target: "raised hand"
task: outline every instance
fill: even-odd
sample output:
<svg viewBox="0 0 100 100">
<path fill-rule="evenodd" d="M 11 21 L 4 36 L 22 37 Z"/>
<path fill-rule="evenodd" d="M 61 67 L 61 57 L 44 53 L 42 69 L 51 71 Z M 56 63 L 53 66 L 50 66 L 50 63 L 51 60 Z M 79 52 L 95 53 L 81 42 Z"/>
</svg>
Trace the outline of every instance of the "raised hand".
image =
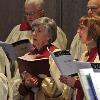
<svg viewBox="0 0 100 100">
<path fill-rule="evenodd" d="M 76 80 L 74 77 L 68 76 L 60 76 L 60 81 L 65 84 L 71 87 L 74 87 Z"/>
</svg>

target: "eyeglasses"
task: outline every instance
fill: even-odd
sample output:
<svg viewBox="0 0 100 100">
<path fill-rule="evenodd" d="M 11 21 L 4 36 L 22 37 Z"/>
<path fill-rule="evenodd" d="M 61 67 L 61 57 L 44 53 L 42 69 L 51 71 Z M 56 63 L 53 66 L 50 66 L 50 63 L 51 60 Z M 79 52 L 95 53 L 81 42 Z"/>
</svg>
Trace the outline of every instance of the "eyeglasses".
<svg viewBox="0 0 100 100">
<path fill-rule="evenodd" d="M 91 10 L 92 12 L 96 12 L 96 10 L 100 7 L 98 6 L 89 6 L 87 7 L 88 11 Z"/>
<path fill-rule="evenodd" d="M 42 10 L 42 9 L 35 12 L 33 11 L 29 12 L 25 12 L 25 14 L 23 15 L 28 16 L 35 16 L 35 15 L 40 13 L 44 11 Z"/>
</svg>

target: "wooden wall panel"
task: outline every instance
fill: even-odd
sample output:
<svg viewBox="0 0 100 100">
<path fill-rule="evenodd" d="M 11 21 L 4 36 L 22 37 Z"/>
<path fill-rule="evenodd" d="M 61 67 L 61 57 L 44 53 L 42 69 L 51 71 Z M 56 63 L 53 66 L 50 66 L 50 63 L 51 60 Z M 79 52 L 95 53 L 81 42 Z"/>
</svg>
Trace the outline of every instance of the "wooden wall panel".
<svg viewBox="0 0 100 100">
<path fill-rule="evenodd" d="M 86 6 L 87 4 L 87 0 L 62 0 L 62 21 L 60 22 L 62 22 L 61 26 L 62 24 L 62 28 L 66 33 L 68 38 L 69 44 L 70 44 L 72 40 L 74 35 L 75 35 L 77 27 L 78 21 L 80 17 L 87 14 L 87 10 Z"/>
<path fill-rule="evenodd" d="M 24 0 L 0 0 L 0 40 L 4 41 L 6 37 L 7 37 L 11 30 L 16 24 L 20 23 L 20 22 L 23 18 L 23 11 L 24 7 L 23 9 Z"/>
</svg>

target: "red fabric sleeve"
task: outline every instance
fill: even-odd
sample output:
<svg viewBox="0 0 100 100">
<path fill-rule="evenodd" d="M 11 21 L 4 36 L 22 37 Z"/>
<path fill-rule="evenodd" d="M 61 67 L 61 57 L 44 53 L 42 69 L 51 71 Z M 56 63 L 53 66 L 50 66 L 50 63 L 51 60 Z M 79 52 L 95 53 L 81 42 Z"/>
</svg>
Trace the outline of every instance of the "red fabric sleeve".
<svg viewBox="0 0 100 100">
<path fill-rule="evenodd" d="M 83 100 L 84 96 L 83 90 L 82 89 L 81 84 L 79 80 L 76 80 L 74 87 L 75 89 L 76 87 L 77 91 L 76 100 Z"/>
</svg>

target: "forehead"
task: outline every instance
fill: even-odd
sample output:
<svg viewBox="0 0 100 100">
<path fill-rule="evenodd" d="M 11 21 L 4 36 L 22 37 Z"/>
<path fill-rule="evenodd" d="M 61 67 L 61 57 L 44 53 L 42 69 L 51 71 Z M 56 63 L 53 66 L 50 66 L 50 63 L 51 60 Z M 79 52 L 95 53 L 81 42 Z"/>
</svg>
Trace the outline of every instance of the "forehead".
<svg viewBox="0 0 100 100">
<path fill-rule="evenodd" d="M 37 25 L 32 27 L 32 30 L 42 30 L 42 31 L 46 29 L 46 26 L 42 24 L 41 25 Z"/>
<path fill-rule="evenodd" d="M 87 5 L 88 7 L 92 7 L 95 6 L 93 7 L 98 6 L 100 7 L 100 0 L 89 0 L 88 4 Z"/>
<path fill-rule="evenodd" d="M 81 29 L 87 29 L 88 27 L 82 24 L 80 24 L 79 27 Z"/>
<path fill-rule="evenodd" d="M 39 9 L 38 5 L 36 5 L 32 3 L 28 4 L 26 4 L 25 7 L 25 11 L 38 11 Z"/>
</svg>

